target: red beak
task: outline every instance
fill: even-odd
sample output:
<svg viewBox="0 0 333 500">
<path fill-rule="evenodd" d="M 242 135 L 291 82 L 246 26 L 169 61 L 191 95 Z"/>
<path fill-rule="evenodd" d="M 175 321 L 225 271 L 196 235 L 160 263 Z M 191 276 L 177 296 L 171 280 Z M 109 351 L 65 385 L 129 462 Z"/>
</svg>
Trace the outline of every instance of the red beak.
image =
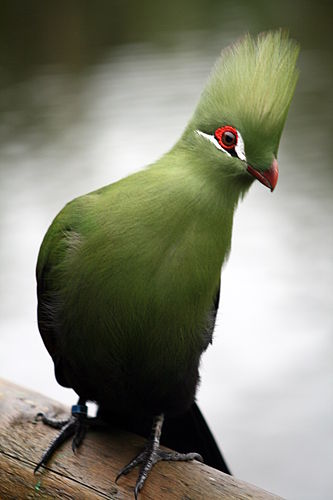
<svg viewBox="0 0 333 500">
<path fill-rule="evenodd" d="M 271 189 L 271 191 L 273 191 L 277 183 L 279 171 L 278 168 L 278 163 L 275 157 L 269 169 L 263 172 L 261 172 L 248 165 L 247 170 L 247 171 L 267 187 Z"/>
</svg>

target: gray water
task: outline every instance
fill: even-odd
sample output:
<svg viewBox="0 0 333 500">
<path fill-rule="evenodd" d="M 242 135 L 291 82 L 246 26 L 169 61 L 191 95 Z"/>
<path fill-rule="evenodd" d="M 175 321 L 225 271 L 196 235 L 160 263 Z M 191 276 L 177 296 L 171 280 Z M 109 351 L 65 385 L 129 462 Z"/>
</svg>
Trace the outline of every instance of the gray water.
<svg viewBox="0 0 333 500">
<path fill-rule="evenodd" d="M 57 39 L 59 25 L 52 30 L 58 19 L 49 15 L 47 55 L 42 55 L 32 32 L 26 42 L 24 63 L 17 45 L 8 50 L 5 35 L 0 36 L 1 74 L 0 121 L 0 239 L 0 376 L 46 394 L 69 405 L 75 401 L 74 393 L 57 385 L 53 375 L 53 366 L 39 336 L 37 327 L 34 271 L 39 245 L 50 222 L 67 201 L 122 177 L 157 159 L 177 140 L 192 112 L 211 67 L 220 49 L 248 29 L 257 30 L 280 23 L 291 27 L 293 35 L 302 42 L 301 76 L 282 141 L 279 154 L 280 176 L 276 191 L 272 194 L 259 183 L 255 183 L 236 213 L 231 256 L 222 273 L 221 303 L 213 345 L 203 357 L 201 369 L 202 380 L 198 396 L 199 403 L 235 475 L 290 499 L 332 499 L 333 426 L 332 359 L 333 342 L 332 307 L 332 186 L 331 148 L 332 126 L 332 69 L 330 48 L 325 33 L 325 17 L 319 21 L 306 2 L 295 4 L 285 17 L 273 4 L 265 10 L 258 1 L 250 8 L 246 2 L 227 4 L 230 24 L 217 21 L 215 12 L 198 21 L 193 12 L 202 11 L 195 1 L 189 10 L 163 20 L 164 29 L 154 30 L 146 19 L 142 36 L 133 30 L 118 39 L 97 44 L 98 29 L 87 42 L 88 54 L 77 41 L 90 23 L 73 11 L 61 26 L 66 36 Z M 180 17 L 189 24 L 185 29 L 169 27 Z M 133 13 L 124 12 L 133 22 Z M 298 20 L 297 9 L 304 15 Z M 92 23 L 103 23 L 101 17 Z M 212 10 L 217 4 L 208 2 Z"/>
</svg>

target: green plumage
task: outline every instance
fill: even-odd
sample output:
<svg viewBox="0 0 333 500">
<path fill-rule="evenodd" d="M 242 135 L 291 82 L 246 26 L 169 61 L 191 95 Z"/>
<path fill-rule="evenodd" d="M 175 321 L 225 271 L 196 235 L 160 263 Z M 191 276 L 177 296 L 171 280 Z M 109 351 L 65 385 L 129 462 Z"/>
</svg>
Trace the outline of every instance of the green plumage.
<svg viewBox="0 0 333 500">
<path fill-rule="evenodd" d="M 230 246 L 232 218 L 236 196 L 226 197 L 215 182 L 209 182 L 201 169 L 195 154 L 185 152 L 177 148 L 151 167 L 112 185 L 73 201 L 57 217 L 45 239 L 41 250 L 37 274 L 43 273 L 45 259 L 50 268 L 44 278 L 51 302 L 53 292 L 57 295 L 53 305 L 59 312 L 59 339 L 64 353 L 71 353 L 71 364 L 83 365 L 88 376 L 111 368 L 119 380 L 123 371 L 128 372 L 134 383 L 143 378 L 155 381 L 163 393 L 163 384 L 181 383 L 187 366 L 197 362 L 206 342 L 202 334 L 210 320 L 209 315 L 219 284 L 221 266 Z"/>
<path fill-rule="evenodd" d="M 55 363 L 57 377 L 60 383 L 74 388 L 82 398 L 95 400 L 112 411 L 122 414 L 131 412 L 145 415 L 185 411 L 193 401 L 198 377 L 197 373 L 200 355 L 211 339 L 215 316 L 221 268 L 230 250 L 233 214 L 239 200 L 251 185 L 253 178 L 246 170 L 247 163 L 262 171 L 268 169 L 276 155 L 281 134 L 297 78 L 295 67 L 298 47 L 283 32 L 272 32 L 254 38 L 247 36 L 222 54 L 182 137 L 170 152 L 144 170 L 69 203 L 53 222 L 43 242 L 38 259 L 37 274 L 39 293 L 39 324 L 43 339 Z M 230 125 L 236 128 L 244 139 L 247 162 L 221 151 L 196 131 L 212 134 L 222 125 Z"/>
<path fill-rule="evenodd" d="M 282 31 L 262 33 L 256 38 L 247 35 L 232 46 L 224 50 L 216 63 L 211 76 L 203 92 L 199 103 L 186 131 L 186 135 L 190 136 L 193 128 L 208 132 L 215 129 L 225 122 L 233 124 L 242 134 L 246 147 L 246 154 L 248 162 L 253 166 L 261 169 L 270 166 L 272 154 L 276 156 L 281 135 L 298 77 L 298 72 L 295 67 L 300 47 L 294 41 L 289 39 L 286 32 Z"/>
</svg>

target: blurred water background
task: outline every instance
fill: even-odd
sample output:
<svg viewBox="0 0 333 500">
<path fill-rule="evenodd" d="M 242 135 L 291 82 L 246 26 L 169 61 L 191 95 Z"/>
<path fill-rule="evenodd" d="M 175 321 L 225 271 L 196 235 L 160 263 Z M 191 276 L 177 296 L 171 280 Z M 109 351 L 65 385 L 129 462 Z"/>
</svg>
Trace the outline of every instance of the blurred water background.
<svg viewBox="0 0 333 500">
<path fill-rule="evenodd" d="M 202 379 L 198 400 L 235 475 L 288 498 L 302 500 L 333 499 L 333 417 L 332 364 L 333 338 L 332 315 L 332 152 L 332 10 L 330 2 L 221 0 L 162 2 L 155 1 L 31 2 L 2 0 L 0 12 L 0 376 L 39 391 L 70 405 L 76 400 L 73 392 L 56 385 L 52 364 L 37 331 L 34 271 L 39 245 L 50 222 L 68 200 L 113 181 L 153 161 L 172 146 L 188 121 L 219 50 L 248 31 L 253 33 L 280 26 L 288 28 L 302 46 L 300 62 L 301 76 L 280 148 L 280 179 L 274 195 L 257 182 L 238 210 L 235 221 L 231 257 L 223 272 L 221 299 L 214 344 L 204 356 L 201 369 Z"/>
</svg>

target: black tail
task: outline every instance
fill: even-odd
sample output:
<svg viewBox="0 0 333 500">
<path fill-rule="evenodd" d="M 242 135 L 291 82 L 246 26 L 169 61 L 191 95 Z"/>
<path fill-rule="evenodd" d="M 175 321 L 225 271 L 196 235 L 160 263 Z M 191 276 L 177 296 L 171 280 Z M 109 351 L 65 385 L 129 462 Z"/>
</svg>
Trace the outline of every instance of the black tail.
<svg viewBox="0 0 333 500">
<path fill-rule="evenodd" d="M 180 416 L 165 418 L 161 438 L 161 444 L 177 451 L 185 453 L 192 452 L 196 452 L 202 455 L 205 464 L 230 475 L 231 473 L 201 412 L 195 402 L 188 411 Z"/>
</svg>

